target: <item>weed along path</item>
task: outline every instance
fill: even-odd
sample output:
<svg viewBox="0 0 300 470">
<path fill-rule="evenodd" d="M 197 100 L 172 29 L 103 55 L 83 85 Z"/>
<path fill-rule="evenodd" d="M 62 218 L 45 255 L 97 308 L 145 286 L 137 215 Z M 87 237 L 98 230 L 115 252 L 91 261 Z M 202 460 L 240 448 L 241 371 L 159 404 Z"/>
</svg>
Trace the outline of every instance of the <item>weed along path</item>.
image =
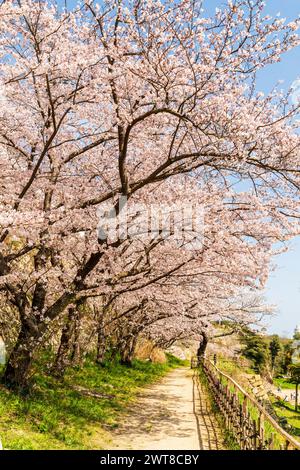
<svg viewBox="0 0 300 470">
<path fill-rule="evenodd" d="M 132 410 L 127 413 L 118 429 L 113 432 L 111 449 L 153 450 L 219 450 L 224 449 L 223 436 L 215 416 L 211 411 L 208 397 L 205 390 L 198 379 L 197 373 L 187 368 L 173 370 L 157 384 L 148 387 L 142 391 Z"/>
</svg>

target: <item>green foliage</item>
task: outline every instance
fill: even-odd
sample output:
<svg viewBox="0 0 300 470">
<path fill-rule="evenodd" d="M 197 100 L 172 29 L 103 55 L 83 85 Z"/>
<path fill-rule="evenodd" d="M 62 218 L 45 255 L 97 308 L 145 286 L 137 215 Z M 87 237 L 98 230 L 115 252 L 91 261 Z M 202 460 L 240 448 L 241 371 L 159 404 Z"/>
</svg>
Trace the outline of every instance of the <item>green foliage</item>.
<svg viewBox="0 0 300 470">
<path fill-rule="evenodd" d="M 242 340 L 244 344 L 243 355 L 253 363 L 253 368 L 257 373 L 261 373 L 266 365 L 268 360 L 268 349 L 266 344 L 266 340 L 261 336 L 253 332 L 251 332 L 246 336 Z"/>
<path fill-rule="evenodd" d="M 269 345 L 269 349 L 271 358 L 271 363 L 272 369 L 274 369 L 276 360 L 281 350 L 281 346 L 280 341 L 278 335 L 274 335 Z"/>
<path fill-rule="evenodd" d="M 257 373 L 262 373 L 267 372 L 268 376 L 272 370 L 275 377 L 288 374 L 288 368 L 291 362 L 292 352 L 292 341 L 286 338 L 282 338 L 277 335 L 268 336 L 257 333 L 247 326 L 240 327 L 239 337 L 242 347 L 241 352 L 242 356 L 250 361 L 249 367 Z M 222 326 L 225 328 L 229 328 L 229 322 L 222 322 Z M 225 367 L 224 371 L 231 372 L 229 369 L 228 371 L 226 363 L 224 366 Z"/>
<path fill-rule="evenodd" d="M 290 374 L 291 374 L 290 381 L 292 383 L 296 384 L 300 384 L 300 364 L 291 364 L 289 368 Z"/>
<path fill-rule="evenodd" d="M 280 355 L 279 362 L 278 372 L 284 374 L 285 376 L 288 372 L 288 370 L 292 360 L 292 341 L 289 340 L 286 344 L 283 345 L 283 349 Z"/>
<path fill-rule="evenodd" d="M 293 339 L 296 340 L 300 340 L 300 332 L 296 331 L 295 332 L 293 336 Z"/>
<path fill-rule="evenodd" d="M 179 367 L 184 366 L 189 367 L 190 365 L 190 361 L 186 360 L 183 360 L 177 357 L 176 357 L 169 353 L 166 353 L 166 355 L 169 366 L 174 367 Z"/>
<path fill-rule="evenodd" d="M 101 448 L 107 437 L 104 430 L 118 426 L 120 415 L 133 401 L 139 388 L 156 380 L 167 372 L 171 368 L 181 366 L 183 362 L 169 355 L 167 364 L 159 364 L 134 360 L 131 368 L 122 366 L 116 362 L 107 363 L 102 367 L 97 366 L 91 358 L 87 358 L 83 367 L 70 368 L 67 372 L 64 381 L 58 381 L 45 373 L 45 363 L 36 364 L 35 384 L 30 395 L 25 398 L 0 386 L 0 434 L 4 447 L 10 449 L 84 449 L 93 448 L 93 444 L 97 438 L 97 448 Z M 102 394 L 103 398 L 83 395 L 82 389 Z"/>
<path fill-rule="evenodd" d="M 299 398 L 299 394 L 300 374 L 300 363 L 296 363 L 298 364 L 291 364 L 289 369 L 290 373 L 290 382 L 295 384 L 296 386 L 296 390 L 295 395 L 296 393 L 295 406 L 295 411 L 298 411 Z"/>
<path fill-rule="evenodd" d="M 242 353 L 247 359 L 251 361 L 251 366 L 256 373 L 263 373 L 268 370 L 269 372 L 272 371 L 272 375 L 276 377 L 288 374 L 289 367 L 291 363 L 292 353 L 292 341 L 285 338 L 281 338 L 277 335 L 269 336 L 262 336 L 257 333 L 250 330 L 247 330 L 241 340 L 244 346 Z"/>
<path fill-rule="evenodd" d="M 274 384 L 282 389 L 290 389 L 294 390 L 295 389 L 295 385 L 290 382 L 289 379 L 285 378 L 275 378 L 274 380 Z"/>
</svg>

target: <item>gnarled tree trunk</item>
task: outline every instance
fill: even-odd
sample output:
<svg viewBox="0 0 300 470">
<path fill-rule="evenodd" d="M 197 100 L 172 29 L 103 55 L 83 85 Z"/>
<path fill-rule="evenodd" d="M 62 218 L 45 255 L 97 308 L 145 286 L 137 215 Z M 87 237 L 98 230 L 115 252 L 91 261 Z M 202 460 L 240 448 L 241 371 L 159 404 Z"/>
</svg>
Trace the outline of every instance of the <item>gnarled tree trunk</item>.
<svg viewBox="0 0 300 470">
<path fill-rule="evenodd" d="M 96 360 L 97 364 L 102 365 L 104 365 L 106 352 L 107 345 L 106 342 L 106 337 L 104 333 L 103 329 L 98 329 L 97 336 L 97 353 Z"/>
<path fill-rule="evenodd" d="M 70 357 L 71 345 L 72 337 L 74 329 L 74 321 L 75 309 L 72 307 L 68 309 L 66 321 L 65 325 L 63 326 L 61 338 L 59 348 L 56 357 L 55 361 L 52 368 L 52 374 L 56 377 L 62 378 L 64 374 L 66 369 L 70 362 Z"/>
<path fill-rule="evenodd" d="M 28 324 L 27 322 L 23 322 L 19 333 L 17 341 L 10 355 L 2 380 L 5 385 L 10 388 L 19 389 L 24 391 L 28 390 L 30 375 L 30 371 L 32 363 L 33 355 L 39 344 L 39 341 L 42 336 L 41 332 L 38 328 Z"/>
<path fill-rule="evenodd" d="M 37 312 L 42 312 L 45 301 L 46 291 L 45 285 L 41 282 L 36 284 L 36 286 L 30 307 L 28 308 L 29 303 L 25 292 L 19 291 L 14 292 L 14 305 L 18 306 L 21 320 L 21 329 L 16 343 L 11 354 L 2 379 L 7 386 L 22 389 L 27 388 L 32 362 L 33 354 L 39 346 L 42 339 L 49 328 L 49 323 L 55 319 L 71 304 L 75 301 L 76 297 L 75 292 L 79 292 L 85 288 L 84 284 L 84 280 L 97 265 L 103 256 L 102 250 L 91 253 L 87 261 L 78 270 L 73 283 L 73 291 L 65 290 L 55 302 L 47 310 L 46 318 Z"/>
<path fill-rule="evenodd" d="M 79 301 L 76 306 L 76 309 L 74 313 L 73 324 L 73 338 L 71 343 L 70 360 L 71 364 L 74 365 L 79 364 L 82 359 L 82 350 L 80 342 L 81 324 L 82 317 L 83 311 L 82 313 L 81 306 L 83 305 L 84 301 Z"/>
<path fill-rule="evenodd" d="M 138 336 L 131 335 L 131 336 L 126 338 L 124 341 L 120 350 L 120 354 L 121 356 L 120 360 L 121 364 L 129 366 L 131 367 L 134 356 L 134 354 L 137 342 Z"/>
<path fill-rule="evenodd" d="M 205 356 L 206 349 L 209 341 L 209 337 L 207 333 L 204 331 L 202 331 L 201 334 L 202 338 L 201 338 L 197 352 L 197 357 L 199 366 Z"/>
</svg>

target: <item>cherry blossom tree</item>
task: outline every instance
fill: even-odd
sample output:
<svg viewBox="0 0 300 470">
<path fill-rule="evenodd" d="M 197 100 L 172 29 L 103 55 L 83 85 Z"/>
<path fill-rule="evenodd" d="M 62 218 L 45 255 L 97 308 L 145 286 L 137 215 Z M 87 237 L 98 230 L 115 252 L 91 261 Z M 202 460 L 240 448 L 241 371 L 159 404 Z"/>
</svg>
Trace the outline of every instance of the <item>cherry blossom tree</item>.
<svg viewBox="0 0 300 470">
<path fill-rule="evenodd" d="M 272 242 L 295 235 L 299 201 L 299 137 L 295 131 L 297 108 L 275 91 L 266 97 L 255 91 L 255 71 L 281 59 L 282 53 L 298 45 L 298 20 L 287 24 L 279 18 L 272 19 L 264 15 L 262 1 L 231 0 L 210 19 L 202 11 L 202 1 L 180 0 L 175 2 L 121 1 L 84 2 L 72 12 L 60 12 L 55 3 L 35 0 L 20 0 L 1 3 L 0 83 L 6 99 L 0 115 L 1 221 L 0 289 L 6 301 L 16 309 L 20 320 L 20 331 L 4 375 L 4 381 L 11 386 L 22 386 L 26 384 L 34 354 L 55 320 L 80 299 L 113 294 L 114 279 L 109 285 L 112 270 L 120 273 L 127 261 L 133 267 L 132 255 L 126 256 L 126 239 L 109 240 L 99 237 L 97 212 L 109 201 L 118 216 L 122 212 L 119 196 L 126 197 L 129 203 L 149 204 L 177 193 L 179 201 L 192 197 L 183 187 L 182 179 L 188 179 L 212 196 L 206 212 L 207 238 L 214 241 L 214 248 L 196 252 L 189 263 L 190 254 L 180 251 L 180 262 L 176 268 L 177 251 L 158 244 L 157 260 L 164 253 L 167 269 L 159 270 L 158 262 L 153 272 L 133 273 L 134 285 L 119 286 L 118 298 L 131 297 L 128 305 L 136 303 L 135 293 L 151 289 L 172 270 L 187 269 L 184 274 L 189 279 L 200 266 L 202 278 L 206 275 L 205 295 L 197 301 L 200 306 L 217 286 L 220 297 L 231 292 L 223 286 L 237 286 L 266 280 Z M 241 218 L 234 234 L 221 229 L 216 217 L 219 208 L 219 219 L 227 228 L 232 217 Z M 235 182 L 251 185 L 248 194 L 240 194 L 233 189 Z M 166 281 L 162 295 L 171 296 L 172 290 Z M 195 271 L 187 270 L 191 262 Z M 223 200 L 216 196 L 223 191 Z"/>
</svg>

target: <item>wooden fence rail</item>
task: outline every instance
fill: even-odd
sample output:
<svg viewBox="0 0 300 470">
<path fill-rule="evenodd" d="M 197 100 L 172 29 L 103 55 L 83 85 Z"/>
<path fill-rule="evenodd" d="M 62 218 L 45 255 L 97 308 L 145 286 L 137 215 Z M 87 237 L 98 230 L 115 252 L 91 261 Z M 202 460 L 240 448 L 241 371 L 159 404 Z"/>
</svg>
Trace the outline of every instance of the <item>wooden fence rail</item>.
<svg viewBox="0 0 300 470">
<path fill-rule="evenodd" d="M 300 443 L 292 436 L 287 433 L 268 413 L 265 409 L 262 403 L 260 403 L 251 396 L 236 382 L 232 378 L 221 371 L 209 359 L 203 359 L 202 364 L 205 372 L 216 402 L 224 417 L 227 430 L 229 430 L 236 440 L 242 450 L 300 450 Z M 193 367 L 196 361 L 192 361 Z"/>
</svg>

